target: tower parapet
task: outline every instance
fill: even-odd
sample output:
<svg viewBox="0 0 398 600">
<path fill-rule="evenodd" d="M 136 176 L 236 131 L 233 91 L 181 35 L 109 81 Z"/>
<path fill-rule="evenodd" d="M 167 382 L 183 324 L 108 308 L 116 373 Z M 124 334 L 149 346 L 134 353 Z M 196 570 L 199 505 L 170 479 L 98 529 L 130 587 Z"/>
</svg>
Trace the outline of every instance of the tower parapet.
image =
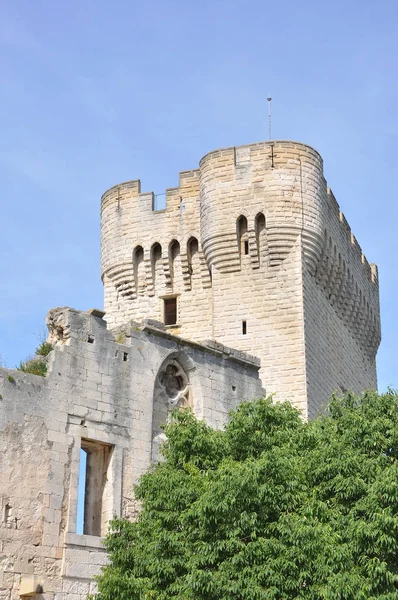
<svg viewBox="0 0 398 600">
<path fill-rule="evenodd" d="M 325 202 L 325 185 L 320 154 L 308 146 L 292 142 L 274 141 L 215 151 L 206 155 L 200 162 L 201 198 L 201 237 L 207 260 L 221 270 L 239 270 L 240 261 L 236 242 L 235 222 L 244 212 L 249 224 L 249 235 L 255 236 L 255 218 L 258 213 L 263 213 L 265 217 L 270 267 L 279 265 L 290 252 L 298 236 L 302 235 L 304 253 L 310 270 L 314 271 L 322 243 L 322 207 Z"/>
</svg>

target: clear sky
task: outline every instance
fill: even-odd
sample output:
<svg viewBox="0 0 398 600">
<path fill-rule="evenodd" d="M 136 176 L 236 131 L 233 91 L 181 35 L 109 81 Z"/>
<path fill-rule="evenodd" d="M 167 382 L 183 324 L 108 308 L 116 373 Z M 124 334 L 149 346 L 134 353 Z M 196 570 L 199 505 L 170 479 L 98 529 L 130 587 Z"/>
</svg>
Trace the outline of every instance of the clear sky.
<svg viewBox="0 0 398 600">
<path fill-rule="evenodd" d="M 324 157 L 325 176 L 369 261 L 379 265 L 383 341 L 378 356 L 379 390 L 398 385 L 397 352 L 398 327 L 396 313 L 398 293 L 397 238 L 398 207 L 395 182 L 398 133 L 397 114 L 398 4 L 396 0 L 275 1 L 263 0 L 145 0 L 71 0 L 62 3 L 51 0 L 0 1 L 0 176 L 1 180 L 0 245 L 0 354 L 3 365 L 13 367 L 33 351 L 42 337 L 45 314 L 51 307 L 66 305 L 83 310 L 103 305 L 99 266 L 99 205 L 102 192 L 119 182 L 140 177 L 143 191 L 161 192 L 178 184 L 178 171 L 197 167 L 199 159 L 212 149 L 264 140 L 267 136 L 266 98 L 270 90 L 273 98 L 273 138 L 298 140 L 314 146 Z"/>
</svg>

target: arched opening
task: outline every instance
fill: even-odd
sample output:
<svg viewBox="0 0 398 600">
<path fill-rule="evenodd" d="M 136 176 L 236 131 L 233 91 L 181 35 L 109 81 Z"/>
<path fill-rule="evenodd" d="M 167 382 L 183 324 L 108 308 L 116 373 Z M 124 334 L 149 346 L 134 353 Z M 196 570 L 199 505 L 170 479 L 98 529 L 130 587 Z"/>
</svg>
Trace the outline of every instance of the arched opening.
<svg viewBox="0 0 398 600">
<path fill-rule="evenodd" d="M 188 241 L 187 246 L 187 258 L 190 278 L 191 280 L 191 286 L 196 280 L 200 279 L 200 266 L 198 245 L 198 241 L 195 237 L 191 237 Z"/>
<path fill-rule="evenodd" d="M 240 257 L 250 254 L 249 253 L 248 224 L 246 216 L 241 215 L 237 220 L 237 238 Z"/>
<path fill-rule="evenodd" d="M 144 251 L 142 246 L 138 246 L 134 249 L 133 256 L 133 264 L 135 285 L 137 293 L 142 295 L 145 291 L 146 285 L 145 269 L 144 260 Z"/>
<path fill-rule="evenodd" d="M 179 278 L 181 274 L 180 253 L 180 245 L 178 241 L 173 239 L 169 246 L 169 255 L 170 275 L 172 282 L 173 287 Z"/>
<path fill-rule="evenodd" d="M 133 256 L 133 260 L 134 264 L 138 264 L 144 260 L 144 251 L 142 246 L 138 246 L 134 249 Z"/>
<path fill-rule="evenodd" d="M 256 215 L 255 220 L 255 230 L 257 247 L 259 263 L 262 263 L 265 247 L 265 229 L 266 225 L 265 218 L 264 214 L 261 212 Z"/>
<path fill-rule="evenodd" d="M 167 423 L 170 414 L 175 408 L 184 409 L 193 407 L 192 389 L 190 379 L 190 375 L 194 368 L 192 360 L 183 353 L 179 352 L 168 356 L 161 366 L 155 379 L 153 409 L 152 428 L 152 460 L 157 461 L 160 457 L 160 446 L 165 441 L 166 437 L 161 426 Z"/>
<path fill-rule="evenodd" d="M 161 257 L 162 259 L 162 249 L 160 243 L 154 243 L 151 248 L 151 262 L 152 278 L 154 289 L 158 285 L 163 271 L 162 266 Z"/>
<path fill-rule="evenodd" d="M 198 253 L 198 241 L 195 237 L 191 237 L 188 241 L 187 245 L 187 249 L 188 261 L 192 262 L 193 257 Z"/>
</svg>

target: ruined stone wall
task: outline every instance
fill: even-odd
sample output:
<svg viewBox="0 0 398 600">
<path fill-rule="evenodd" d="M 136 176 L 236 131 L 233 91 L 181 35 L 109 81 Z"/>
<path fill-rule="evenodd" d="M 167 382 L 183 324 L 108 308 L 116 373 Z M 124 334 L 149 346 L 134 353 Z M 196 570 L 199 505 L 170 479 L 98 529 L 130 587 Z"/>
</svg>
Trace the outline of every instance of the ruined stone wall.
<svg viewBox="0 0 398 600">
<path fill-rule="evenodd" d="M 137 182 L 126 183 L 125 199 L 120 200 L 123 186 L 113 188 L 104 194 L 102 201 L 102 269 L 105 288 L 105 307 L 113 324 L 138 315 L 163 319 L 163 300 L 165 296 L 178 295 L 178 320 L 172 331 L 195 340 L 211 338 L 256 355 L 261 359 L 261 376 L 268 390 L 280 400 L 289 399 L 308 416 L 308 401 L 314 406 L 316 396 L 324 398 L 338 387 L 361 389 L 375 386 L 375 356 L 380 339 L 379 303 L 376 267 L 368 264 L 324 179 L 322 158 L 314 149 L 301 143 L 276 141 L 218 150 L 206 155 L 200 162 L 199 169 L 181 174 L 179 188 L 168 191 L 165 211 L 153 212 L 151 194 L 140 194 Z M 137 245 L 142 246 L 146 260 L 146 282 L 135 291 L 139 266 L 135 265 L 134 254 Z M 162 245 L 162 270 L 154 269 L 150 251 L 156 241 Z M 188 240 L 193 236 L 199 241 L 195 266 L 190 256 Z M 170 251 L 171 240 L 179 240 L 181 253 L 176 262 Z"/>
<path fill-rule="evenodd" d="M 226 421 L 228 411 L 242 400 L 260 396 L 263 392 L 258 375 L 259 360 L 215 343 L 204 346 L 183 340 L 162 329 L 160 324 L 126 324 L 122 329 L 110 332 L 98 311 L 91 314 L 65 309 L 57 309 L 49 313 L 50 338 L 55 347 L 49 356 L 49 372 L 45 378 L 0 368 L 0 600 L 16 600 L 24 590 L 42 587 L 43 591 L 35 596 L 44 600 L 83 600 L 94 587 L 93 578 L 107 559 L 101 542 L 109 521 L 115 514 L 133 518 L 137 510 L 133 493 L 133 485 L 150 464 L 154 451 L 158 452 L 159 423 L 167 418 L 168 409 L 183 405 L 182 400 L 186 397 L 196 414 L 215 427 L 221 427 Z M 76 534 L 80 448 L 90 451 L 97 449 L 102 462 L 98 466 L 106 469 L 106 478 L 101 482 L 92 480 L 86 492 L 91 498 L 85 526 L 90 533 Z M 94 471 L 96 456 L 94 451 L 90 458 Z M 179 386 L 182 373 L 183 385 Z"/>
</svg>

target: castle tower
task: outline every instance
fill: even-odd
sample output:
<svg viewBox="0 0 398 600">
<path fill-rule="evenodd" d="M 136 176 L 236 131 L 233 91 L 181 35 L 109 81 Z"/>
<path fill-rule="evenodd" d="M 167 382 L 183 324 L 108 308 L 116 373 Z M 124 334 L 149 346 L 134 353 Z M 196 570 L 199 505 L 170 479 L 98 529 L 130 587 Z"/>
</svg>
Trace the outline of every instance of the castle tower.
<svg viewBox="0 0 398 600">
<path fill-rule="evenodd" d="M 334 390 L 352 389 L 357 392 L 377 386 L 375 358 L 380 339 L 380 323 L 377 267 L 368 263 L 324 178 L 322 158 L 314 149 L 301 143 L 274 141 L 224 149 L 209 153 L 200 161 L 199 169 L 180 173 L 179 187 L 166 190 L 166 209 L 155 211 L 153 193 L 141 193 L 139 180 L 112 187 L 102 196 L 101 217 L 101 267 L 104 286 L 106 318 L 111 328 L 133 319 L 152 318 L 163 322 L 174 333 L 196 341 L 212 339 L 260 357 L 263 386 L 279 400 L 289 399 L 308 416 L 313 416 Z"/>
</svg>

